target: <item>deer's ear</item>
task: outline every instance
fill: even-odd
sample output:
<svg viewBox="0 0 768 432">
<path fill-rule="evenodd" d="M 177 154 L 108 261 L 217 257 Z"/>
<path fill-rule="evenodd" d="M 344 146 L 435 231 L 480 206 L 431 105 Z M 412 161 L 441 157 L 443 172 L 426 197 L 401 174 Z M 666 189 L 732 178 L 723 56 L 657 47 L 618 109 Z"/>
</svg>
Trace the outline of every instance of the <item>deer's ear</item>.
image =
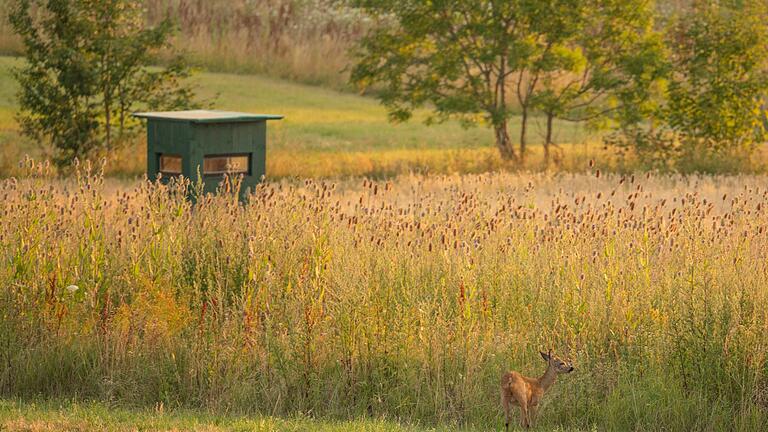
<svg viewBox="0 0 768 432">
<path fill-rule="evenodd" d="M 540 350 L 540 354 L 545 361 L 549 361 L 550 359 L 550 355 L 547 353 L 541 352 Z"/>
</svg>

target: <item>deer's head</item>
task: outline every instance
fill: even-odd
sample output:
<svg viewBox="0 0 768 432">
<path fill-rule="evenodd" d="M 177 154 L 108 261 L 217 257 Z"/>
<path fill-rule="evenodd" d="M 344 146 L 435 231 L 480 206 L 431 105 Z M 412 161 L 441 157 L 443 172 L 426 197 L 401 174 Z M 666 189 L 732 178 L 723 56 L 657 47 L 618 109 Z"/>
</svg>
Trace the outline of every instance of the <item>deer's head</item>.
<svg viewBox="0 0 768 432">
<path fill-rule="evenodd" d="M 552 350 L 550 349 L 547 353 L 541 352 L 540 353 L 542 357 L 548 364 L 548 368 L 553 368 L 559 374 L 574 372 L 574 368 L 572 364 L 557 357 L 552 355 Z"/>
</svg>

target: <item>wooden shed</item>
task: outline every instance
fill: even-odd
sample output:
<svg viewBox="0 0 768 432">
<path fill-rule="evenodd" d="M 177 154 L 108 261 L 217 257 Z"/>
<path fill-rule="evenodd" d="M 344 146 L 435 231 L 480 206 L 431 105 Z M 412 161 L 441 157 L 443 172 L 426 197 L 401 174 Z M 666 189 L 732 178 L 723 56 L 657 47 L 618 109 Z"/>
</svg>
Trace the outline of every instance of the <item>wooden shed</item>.
<svg viewBox="0 0 768 432">
<path fill-rule="evenodd" d="M 258 183 L 266 173 L 266 129 L 268 120 L 280 120 L 283 116 L 208 110 L 190 110 L 186 111 L 152 112 L 134 113 L 135 117 L 147 119 L 147 173 L 150 179 L 156 179 L 158 172 L 165 181 L 172 176 L 182 175 L 194 181 L 198 181 L 198 172 L 203 179 L 205 192 L 214 192 L 225 174 L 232 176 L 242 176 L 242 192 Z"/>
</svg>

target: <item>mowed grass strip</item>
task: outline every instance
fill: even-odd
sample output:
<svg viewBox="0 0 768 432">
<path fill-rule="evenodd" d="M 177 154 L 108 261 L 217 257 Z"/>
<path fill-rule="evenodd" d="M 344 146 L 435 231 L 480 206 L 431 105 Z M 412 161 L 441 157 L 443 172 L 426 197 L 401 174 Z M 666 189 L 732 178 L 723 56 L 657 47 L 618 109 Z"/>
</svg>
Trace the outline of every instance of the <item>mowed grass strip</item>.
<svg viewBox="0 0 768 432">
<path fill-rule="evenodd" d="M 188 410 L 168 410 L 159 405 L 151 409 L 131 409 L 112 406 L 98 402 L 53 401 L 27 402 L 12 400 L 0 400 L 0 432 L 58 432 L 69 431 L 86 432 L 90 431 L 109 432 L 148 431 L 249 432 L 293 432 L 306 431 L 329 432 L 447 432 L 451 431 L 474 432 L 488 429 L 462 426 L 429 427 L 406 424 L 384 419 L 335 420 L 319 420 L 306 417 L 283 418 L 267 416 L 225 416 Z M 563 432 L 578 432 L 579 429 L 539 428 L 540 431 Z"/>
<path fill-rule="evenodd" d="M 188 431 L 211 432 L 282 432 L 307 431 L 330 432 L 433 432 L 456 430 L 472 431 L 465 428 L 430 428 L 407 425 L 381 419 L 364 419 L 348 421 L 314 420 L 306 417 L 282 418 L 263 416 L 224 416 L 186 410 L 167 410 L 159 405 L 152 409 L 129 409 L 116 407 L 96 402 L 22 402 L 10 400 L 0 400 L 0 432 L 14 432 L 109 431 L 113 432 L 130 431 Z"/>
</svg>

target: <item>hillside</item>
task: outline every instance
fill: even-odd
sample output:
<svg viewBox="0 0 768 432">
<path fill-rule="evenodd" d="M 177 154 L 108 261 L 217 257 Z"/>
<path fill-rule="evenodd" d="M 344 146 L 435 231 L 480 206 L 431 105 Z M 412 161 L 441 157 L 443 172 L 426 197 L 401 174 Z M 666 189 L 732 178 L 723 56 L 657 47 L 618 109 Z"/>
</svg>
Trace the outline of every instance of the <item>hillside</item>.
<svg viewBox="0 0 768 432">
<path fill-rule="evenodd" d="M 296 175 L 327 176 L 360 174 L 367 175 L 386 175 L 413 170 L 429 170 L 435 172 L 469 171 L 476 172 L 498 167 L 501 163 L 494 148 L 491 131 L 483 127 L 465 129 L 455 122 L 432 126 L 423 125 L 426 112 L 419 112 L 413 121 L 402 124 L 388 123 L 386 112 L 375 99 L 318 87 L 255 75 L 201 72 L 193 78 L 203 99 L 215 98 L 217 109 L 286 115 L 285 120 L 270 124 L 268 174 L 279 177 Z M 15 99 L 16 85 L 10 74 L 10 69 L 22 61 L 11 57 L 0 57 L 0 177 L 10 175 L 18 162 L 26 153 L 38 158 L 43 155 L 39 146 L 20 137 L 14 117 L 17 107 Z M 110 171 L 131 176 L 141 174 L 144 168 L 143 149 L 141 141 L 137 146 L 110 155 Z M 589 137 L 581 126 L 563 122 L 558 129 L 557 143 L 583 143 Z M 542 142 L 541 123 L 536 121 L 531 138 L 534 143 Z M 511 123 L 511 134 L 518 134 L 519 124 L 514 119 Z"/>
</svg>

